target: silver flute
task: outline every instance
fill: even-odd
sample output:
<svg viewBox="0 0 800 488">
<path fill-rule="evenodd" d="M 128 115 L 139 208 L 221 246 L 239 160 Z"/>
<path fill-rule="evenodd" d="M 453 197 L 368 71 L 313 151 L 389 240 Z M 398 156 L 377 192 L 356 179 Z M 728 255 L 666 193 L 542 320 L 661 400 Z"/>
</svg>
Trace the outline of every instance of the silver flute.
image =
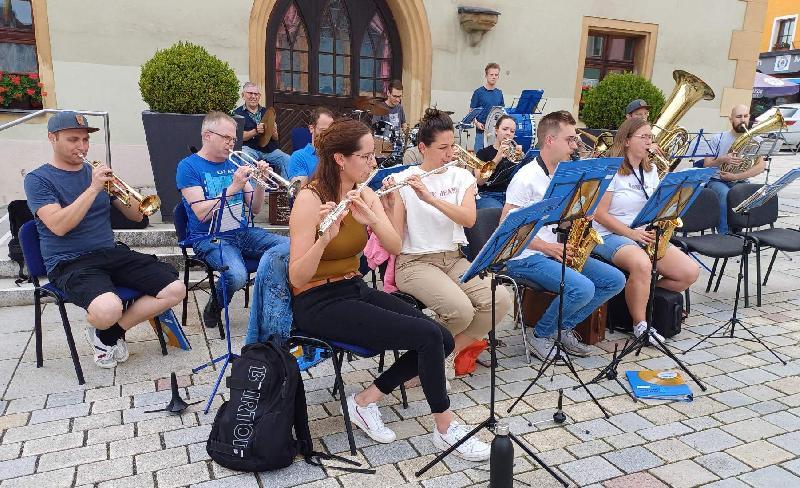
<svg viewBox="0 0 800 488">
<path fill-rule="evenodd" d="M 393 185 L 389 187 L 380 189 L 376 192 L 376 196 L 381 197 L 389 193 L 391 193 L 404 187 L 408 185 L 407 178 L 406 179 Z M 424 178 L 430 175 L 443 172 L 445 170 L 449 167 L 460 163 L 461 161 L 457 159 L 447 163 L 441 167 L 418 175 L 420 179 Z"/>
<path fill-rule="evenodd" d="M 351 202 L 351 198 L 348 197 L 339 202 L 325 217 L 319 225 L 318 236 L 324 235 L 331 225 L 338 220 L 341 215 L 345 212 Z M 366 180 L 357 186 L 356 191 L 359 196 L 362 192 L 379 171 L 379 169 L 374 169 L 369 175 Z"/>
</svg>

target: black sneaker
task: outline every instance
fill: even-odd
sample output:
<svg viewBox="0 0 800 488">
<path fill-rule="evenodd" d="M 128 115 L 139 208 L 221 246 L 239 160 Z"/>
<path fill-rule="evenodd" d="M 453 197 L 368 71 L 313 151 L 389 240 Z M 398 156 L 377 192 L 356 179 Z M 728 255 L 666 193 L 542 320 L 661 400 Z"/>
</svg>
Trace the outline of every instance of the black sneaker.
<svg viewBox="0 0 800 488">
<path fill-rule="evenodd" d="M 215 328 L 221 326 L 221 317 L 220 315 L 221 309 L 217 306 L 216 301 L 212 296 L 207 303 L 204 309 L 203 314 L 203 321 L 206 327 L 211 328 Z"/>
</svg>

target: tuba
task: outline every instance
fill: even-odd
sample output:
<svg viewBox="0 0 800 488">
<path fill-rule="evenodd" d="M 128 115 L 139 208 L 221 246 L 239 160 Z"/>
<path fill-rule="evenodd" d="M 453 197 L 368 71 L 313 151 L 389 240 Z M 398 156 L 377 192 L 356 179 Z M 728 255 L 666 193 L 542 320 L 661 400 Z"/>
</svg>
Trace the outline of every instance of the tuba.
<svg viewBox="0 0 800 488">
<path fill-rule="evenodd" d="M 672 92 L 666 101 L 658 118 L 652 127 L 653 140 L 662 150 L 666 155 L 683 155 L 688 148 L 689 138 L 687 130 L 677 124 L 690 108 L 700 100 L 713 100 L 715 95 L 712 89 L 700 78 L 683 70 L 674 70 L 673 75 L 676 84 Z M 681 160 L 677 158 L 670 161 L 664 158 L 657 158 L 654 163 L 658 169 L 660 177 L 676 168 Z"/>
<path fill-rule="evenodd" d="M 159 210 L 161 203 L 160 198 L 156 195 L 142 195 L 124 181 L 112 173 L 113 179 L 105 184 L 105 191 L 110 195 L 115 197 L 126 206 L 130 208 L 132 201 L 137 202 L 137 209 L 145 216 L 149 216 Z M 90 161 L 82 156 L 83 162 L 90 165 L 95 168 L 105 163 L 98 161 Z"/>
<path fill-rule="evenodd" d="M 586 159 L 596 157 L 603 157 L 609 151 L 613 144 L 614 135 L 610 132 L 606 131 L 596 136 L 585 130 L 581 129 L 576 129 L 579 136 L 578 151 L 579 159 Z M 592 146 L 586 144 L 583 140 L 584 137 L 592 143 Z"/>
<path fill-rule="evenodd" d="M 749 131 L 745 126 L 745 133 L 738 136 L 731 146 L 729 151 L 740 156 L 742 160 L 738 163 L 727 163 L 720 166 L 720 171 L 732 173 L 740 173 L 749 169 L 757 162 L 756 152 L 759 144 L 755 139 L 756 136 L 770 132 L 781 130 L 786 127 L 785 121 L 779 110 L 776 110 L 775 114 L 754 126 Z"/>
<path fill-rule="evenodd" d="M 595 246 L 603 243 L 603 239 L 599 234 L 591 225 L 591 220 L 587 218 L 580 218 L 574 220 L 571 225 L 567 240 L 567 245 L 573 248 L 573 255 L 569 257 L 566 264 L 571 268 L 579 272 L 581 271 Z"/>
</svg>

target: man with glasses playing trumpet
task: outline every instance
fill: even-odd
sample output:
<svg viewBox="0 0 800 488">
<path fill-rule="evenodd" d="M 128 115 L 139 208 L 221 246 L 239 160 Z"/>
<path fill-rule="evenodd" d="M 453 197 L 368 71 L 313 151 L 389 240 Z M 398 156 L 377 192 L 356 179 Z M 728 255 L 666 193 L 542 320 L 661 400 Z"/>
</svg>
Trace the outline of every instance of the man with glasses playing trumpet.
<svg viewBox="0 0 800 488">
<path fill-rule="evenodd" d="M 270 166 L 265 161 L 258 161 L 256 166 L 245 164 L 237 165 L 228 159 L 236 140 L 236 122 L 227 114 L 220 112 L 211 112 L 204 118 L 201 129 L 202 147 L 198 152 L 185 158 L 178 163 L 176 179 L 188 217 L 188 238 L 209 237 L 194 243 L 193 247 L 196 255 L 220 272 L 226 287 L 226 297 L 229 303 L 234 292 L 244 287 L 249 277 L 244 258 L 258 259 L 268 249 L 281 245 L 286 246 L 284 253 L 288 253 L 288 239 L 268 232 L 264 229 L 245 225 L 213 240 L 208 234 L 211 220 L 219 204 L 218 198 L 225 189 L 229 208 L 241 209 L 240 214 L 234 216 L 245 224 L 249 217 L 248 206 L 256 214 L 262 209 L 266 189 L 260 184 L 254 187 L 250 180 L 256 171 L 261 175 L 271 174 Z M 211 296 L 204 309 L 203 320 L 207 327 L 217 327 L 220 323 L 220 312 L 223 305 L 222 286 L 217 286 L 216 297 Z"/>
<path fill-rule="evenodd" d="M 186 292 L 175 268 L 151 255 L 141 254 L 115 242 L 110 220 L 110 206 L 114 204 L 129 220 L 142 221 L 144 212 L 155 210 L 144 205 L 133 205 L 132 195 L 122 195 L 117 188 L 109 190 L 111 184 L 122 185 L 106 165 L 98 163 L 94 166 L 86 161 L 89 144 L 89 133 L 99 130 L 88 125 L 86 119 L 76 112 L 64 111 L 56 114 L 48 122 L 48 138 L 53 148 L 53 160 L 28 173 L 24 181 L 28 205 L 35 216 L 41 251 L 50 282 L 63 291 L 66 300 L 88 310 L 86 336 L 93 350 L 95 363 L 102 368 L 113 368 L 130 357 L 125 337 L 126 331 L 180 303 Z M 115 285 L 128 287 L 146 293 L 123 311 L 122 302 L 116 292 Z M 115 195 L 129 198 L 127 204 Z"/>
</svg>

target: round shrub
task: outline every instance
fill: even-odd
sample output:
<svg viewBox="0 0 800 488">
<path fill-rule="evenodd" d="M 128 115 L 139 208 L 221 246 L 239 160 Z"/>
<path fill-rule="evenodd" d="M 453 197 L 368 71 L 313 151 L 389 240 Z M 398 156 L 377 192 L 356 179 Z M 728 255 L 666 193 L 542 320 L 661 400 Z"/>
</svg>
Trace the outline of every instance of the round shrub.
<svg viewBox="0 0 800 488">
<path fill-rule="evenodd" d="M 632 101 L 636 99 L 644 99 L 650 107 L 650 121 L 654 122 L 660 112 L 665 100 L 662 91 L 649 81 L 642 77 L 632 73 L 619 74 L 615 73 L 610 73 L 596 86 L 584 93 L 583 106 L 580 116 L 588 128 L 605 129 L 617 129 L 625 119 L 625 107 Z"/>
<path fill-rule="evenodd" d="M 232 68 L 225 62 L 207 52 L 203 47 L 187 42 L 181 41 L 169 48 L 157 51 L 153 57 L 142 65 L 139 85 L 142 97 L 152 111 L 165 113 L 202 114 L 214 110 L 228 112 L 234 108 L 238 98 L 238 80 Z"/>
</svg>

